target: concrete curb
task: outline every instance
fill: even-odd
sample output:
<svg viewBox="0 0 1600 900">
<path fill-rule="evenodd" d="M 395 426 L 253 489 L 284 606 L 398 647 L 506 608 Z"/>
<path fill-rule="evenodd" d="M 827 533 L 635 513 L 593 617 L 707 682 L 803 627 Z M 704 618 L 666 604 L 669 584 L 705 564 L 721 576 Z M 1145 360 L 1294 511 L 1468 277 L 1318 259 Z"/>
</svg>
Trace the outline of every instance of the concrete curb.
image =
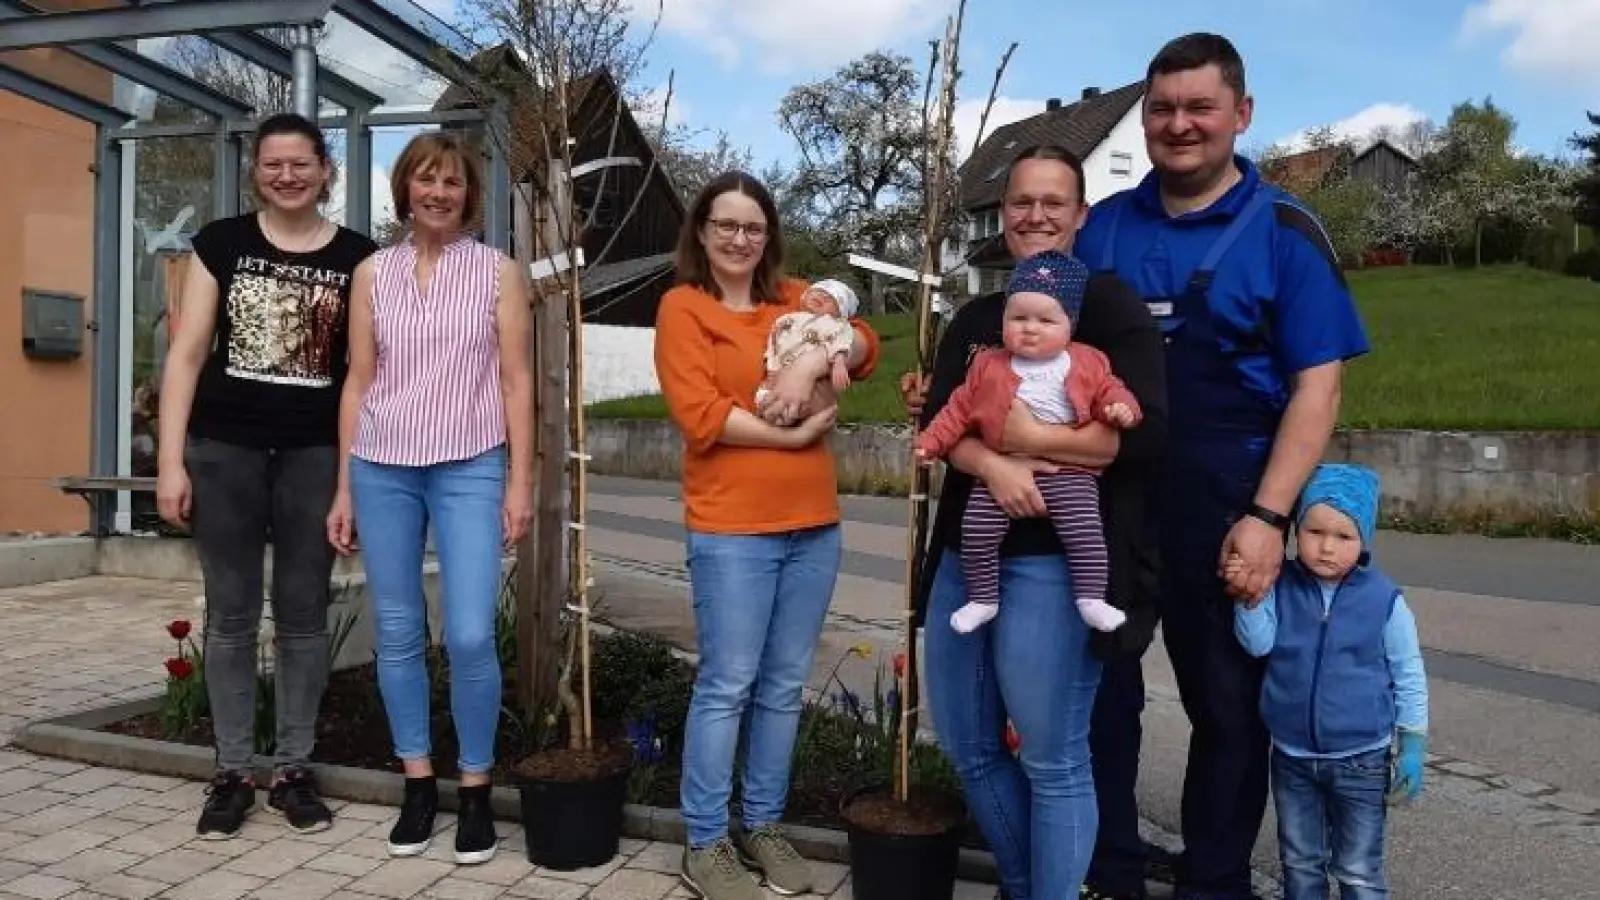
<svg viewBox="0 0 1600 900">
<path fill-rule="evenodd" d="M 214 752 L 209 748 L 129 736 L 97 730 L 115 721 L 152 712 L 160 707 L 156 697 L 38 721 L 23 726 L 12 741 L 16 746 L 33 753 L 107 767 L 195 780 L 208 780 L 214 772 Z M 403 797 L 404 775 L 346 766 L 317 765 L 317 784 L 323 795 L 345 801 L 398 807 Z M 632 839 L 678 843 L 685 841 L 685 826 L 678 810 L 629 804 L 624 810 L 623 835 Z M 839 830 L 789 825 L 784 830 L 797 850 L 808 859 L 847 865 L 851 861 L 846 833 Z M 962 848 L 958 869 L 959 878 L 997 884 L 998 878 L 991 853 Z M 498 818 L 521 821 L 521 796 L 515 786 L 495 786 L 491 801 Z M 440 779 L 440 807 L 455 810 L 455 780 Z M 256 767 L 265 775 L 272 761 L 258 757 Z"/>
</svg>

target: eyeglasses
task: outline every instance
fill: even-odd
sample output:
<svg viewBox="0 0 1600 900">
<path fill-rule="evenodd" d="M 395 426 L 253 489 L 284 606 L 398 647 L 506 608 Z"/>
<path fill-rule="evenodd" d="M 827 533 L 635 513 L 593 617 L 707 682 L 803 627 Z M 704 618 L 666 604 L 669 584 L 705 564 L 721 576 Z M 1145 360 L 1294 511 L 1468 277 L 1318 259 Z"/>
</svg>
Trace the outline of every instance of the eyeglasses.
<svg viewBox="0 0 1600 900">
<path fill-rule="evenodd" d="M 743 223 L 730 219 L 707 219 L 707 224 L 711 226 L 718 237 L 725 240 L 732 240 L 742 232 L 750 243 L 758 243 L 764 241 L 767 236 L 767 225 L 763 223 Z"/>
<path fill-rule="evenodd" d="M 1035 207 L 1040 208 L 1044 216 L 1048 219 L 1054 220 L 1062 217 L 1074 206 L 1074 202 L 1058 198 L 1039 198 L 1019 197 L 1013 199 L 1009 199 L 1004 203 L 1008 212 L 1011 216 L 1022 217 L 1031 214 Z"/>
</svg>

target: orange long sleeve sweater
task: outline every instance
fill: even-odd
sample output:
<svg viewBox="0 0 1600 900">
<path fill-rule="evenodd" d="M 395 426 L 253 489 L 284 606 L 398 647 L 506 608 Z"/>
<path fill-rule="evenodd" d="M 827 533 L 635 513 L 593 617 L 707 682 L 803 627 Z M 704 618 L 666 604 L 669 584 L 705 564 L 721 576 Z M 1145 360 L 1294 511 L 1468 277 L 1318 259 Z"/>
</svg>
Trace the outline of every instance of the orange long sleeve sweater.
<svg viewBox="0 0 1600 900">
<path fill-rule="evenodd" d="M 747 312 L 728 311 L 713 295 L 690 285 L 676 286 L 663 297 L 657 313 L 654 355 L 658 377 L 670 414 L 685 440 L 682 471 L 686 526 L 694 531 L 729 534 L 767 534 L 838 523 L 839 519 L 835 465 L 826 439 L 798 450 L 731 446 L 719 443 L 728 415 L 735 406 L 754 413 L 754 394 L 765 377 L 763 357 L 770 330 L 777 317 L 797 310 L 804 283 L 788 279 L 781 288 L 781 303 L 765 304 Z M 852 377 L 866 378 L 878 362 L 879 337 L 861 320 L 852 320 L 858 337 L 866 342 L 867 355 Z"/>
</svg>

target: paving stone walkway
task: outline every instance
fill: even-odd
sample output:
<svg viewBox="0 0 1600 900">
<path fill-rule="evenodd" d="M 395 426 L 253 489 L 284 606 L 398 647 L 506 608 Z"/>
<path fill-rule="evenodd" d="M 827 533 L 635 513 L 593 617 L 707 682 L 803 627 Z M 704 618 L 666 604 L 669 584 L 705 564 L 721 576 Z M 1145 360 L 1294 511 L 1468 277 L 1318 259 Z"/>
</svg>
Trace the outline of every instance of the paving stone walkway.
<svg viewBox="0 0 1600 900">
<path fill-rule="evenodd" d="M 320 900 L 326 898 L 481 900 L 504 897 L 537 900 L 660 900 L 693 896 L 677 880 L 681 845 L 625 840 L 619 857 L 600 869 L 560 873 L 533 867 L 526 859 L 520 825 L 502 821 L 500 855 L 484 866 L 458 867 L 448 861 L 454 838 L 452 817 L 441 813 L 441 832 L 424 858 L 388 859 L 384 842 L 395 811 L 390 808 L 334 802 L 336 826 L 320 834 L 296 835 L 264 807 L 264 797 L 237 839 L 222 842 L 197 840 L 194 829 L 204 784 L 41 757 L 6 746 L 25 722 L 144 697 L 159 691 L 173 645 L 164 628 L 171 619 L 192 617 L 195 584 L 97 577 L 0 591 L 0 900 L 89 900 L 93 898 L 196 900 Z M 852 898 L 845 866 L 813 863 L 820 897 Z M 991 900 L 996 889 L 990 885 L 961 883 L 955 900 Z"/>
</svg>

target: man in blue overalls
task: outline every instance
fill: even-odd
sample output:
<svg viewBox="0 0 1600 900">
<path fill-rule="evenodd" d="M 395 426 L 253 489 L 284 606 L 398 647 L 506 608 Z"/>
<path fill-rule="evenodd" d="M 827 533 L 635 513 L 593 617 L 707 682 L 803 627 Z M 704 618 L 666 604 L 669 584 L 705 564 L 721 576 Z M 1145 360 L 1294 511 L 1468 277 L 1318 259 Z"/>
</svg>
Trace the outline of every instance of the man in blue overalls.
<svg viewBox="0 0 1600 900">
<path fill-rule="evenodd" d="M 1138 186 L 1098 203 L 1077 243 L 1078 254 L 1092 269 L 1113 271 L 1141 292 L 1165 335 L 1169 397 L 1169 462 L 1160 494 L 1162 632 L 1192 729 L 1182 803 L 1183 854 L 1177 871 L 1177 900 L 1250 898 L 1250 855 L 1263 817 L 1267 795 L 1269 739 L 1257 713 L 1263 667 L 1241 650 L 1231 631 L 1233 601 L 1266 593 L 1284 559 L 1286 530 L 1293 503 L 1324 451 L 1337 417 L 1343 361 L 1367 352 L 1367 339 L 1331 246 L 1317 218 L 1292 196 L 1262 182 L 1253 164 L 1234 153 L 1235 139 L 1249 126 L 1254 104 L 1246 91 L 1243 62 L 1231 43 L 1219 35 L 1193 34 L 1169 42 L 1149 65 L 1142 127 L 1154 169 Z M 1239 554 L 1245 567 L 1232 582 L 1223 581 L 1221 564 L 1230 554 Z"/>
</svg>

